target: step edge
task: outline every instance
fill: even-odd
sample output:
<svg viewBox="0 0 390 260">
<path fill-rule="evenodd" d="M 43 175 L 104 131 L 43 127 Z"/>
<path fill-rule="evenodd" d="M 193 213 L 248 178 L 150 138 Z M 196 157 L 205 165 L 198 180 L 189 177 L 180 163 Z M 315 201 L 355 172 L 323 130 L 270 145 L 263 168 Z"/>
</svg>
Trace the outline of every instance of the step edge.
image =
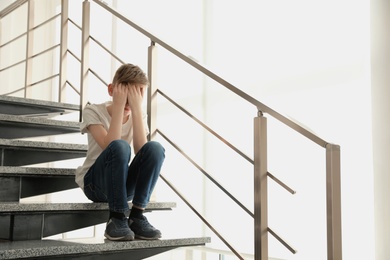
<svg viewBox="0 0 390 260">
<path fill-rule="evenodd" d="M 6 202 L 4 203 L 0 203 L 0 215 L 8 214 L 12 213 L 19 214 L 42 213 L 64 213 L 68 212 L 97 211 L 103 211 L 108 210 L 108 203 L 95 203 L 91 202 L 79 203 L 24 203 Z M 170 209 L 176 207 L 176 202 L 149 202 L 145 210 L 155 210 Z M 130 209 L 133 203 L 128 202 Z"/>
<path fill-rule="evenodd" d="M 65 168 L 33 167 L 11 166 L 0 166 L 0 176 L 65 176 L 74 177 L 76 169 L 74 168 Z"/>
<path fill-rule="evenodd" d="M 45 107 L 63 109 L 75 111 L 79 111 L 80 107 L 79 105 L 75 104 L 59 102 L 43 100 L 27 98 L 16 97 L 12 96 L 0 95 L 0 101 L 13 104 L 28 105 L 41 107 Z"/>
<path fill-rule="evenodd" d="M 25 148 L 46 149 L 76 150 L 87 151 L 88 147 L 88 146 L 89 145 L 85 144 L 63 143 L 59 142 L 33 141 L 25 140 L 12 139 L 0 138 L 0 147 L 21 147 Z"/>
<path fill-rule="evenodd" d="M 64 245 L 60 245 L 62 241 L 48 240 L 42 240 L 38 243 L 42 245 L 48 242 L 56 245 L 37 247 L 0 250 L 0 256 L 3 259 L 14 259 L 26 257 L 38 257 L 63 255 L 72 256 L 70 255 L 91 254 L 101 252 L 107 253 L 120 251 L 120 252 L 145 249 L 171 247 L 179 247 L 201 245 L 212 242 L 210 237 L 189 237 L 185 238 L 175 238 L 155 240 L 138 240 L 123 242 L 116 242 L 104 240 L 99 243 L 77 243 L 64 241 Z M 22 243 L 25 245 L 28 243 Z"/>
<path fill-rule="evenodd" d="M 79 129 L 80 127 L 80 122 L 72 121 L 56 120 L 43 118 L 33 117 L 28 117 L 15 115 L 1 114 L 0 115 L 0 121 L 15 123 L 19 123 L 30 124 L 46 126 L 57 127 L 65 127 L 75 129 Z"/>
</svg>

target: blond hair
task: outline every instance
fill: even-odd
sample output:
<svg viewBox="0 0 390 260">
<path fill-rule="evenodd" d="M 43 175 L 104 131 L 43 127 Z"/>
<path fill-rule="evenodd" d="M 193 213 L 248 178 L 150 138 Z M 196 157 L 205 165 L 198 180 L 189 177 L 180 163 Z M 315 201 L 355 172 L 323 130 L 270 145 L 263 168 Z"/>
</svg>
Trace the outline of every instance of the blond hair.
<svg viewBox="0 0 390 260">
<path fill-rule="evenodd" d="M 139 66 L 131 64 L 122 64 L 117 70 L 113 78 L 113 84 L 128 84 L 145 85 L 149 86 L 149 81 L 146 75 Z"/>
</svg>

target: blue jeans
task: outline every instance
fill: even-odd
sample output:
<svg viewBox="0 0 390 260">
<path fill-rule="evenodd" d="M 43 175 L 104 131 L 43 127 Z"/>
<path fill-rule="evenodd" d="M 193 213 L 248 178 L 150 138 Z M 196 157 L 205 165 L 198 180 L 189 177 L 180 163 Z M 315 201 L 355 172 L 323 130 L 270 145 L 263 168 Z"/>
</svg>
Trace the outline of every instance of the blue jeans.
<svg viewBox="0 0 390 260">
<path fill-rule="evenodd" d="M 159 176 L 161 167 L 165 158 L 165 150 L 159 142 L 151 141 L 146 143 L 135 156 L 130 165 L 131 149 L 130 145 L 124 140 L 115 140 L 109 144 L 107 148 L 101 153 L 84 177 L 84 192 L 87 197 L 94 202 L 108 202 L 110 211 L 124 213 L 129 210 L 128 201 L 132 201 L 133 205 L 140 208 L 146 207 Z"/>
</svg>

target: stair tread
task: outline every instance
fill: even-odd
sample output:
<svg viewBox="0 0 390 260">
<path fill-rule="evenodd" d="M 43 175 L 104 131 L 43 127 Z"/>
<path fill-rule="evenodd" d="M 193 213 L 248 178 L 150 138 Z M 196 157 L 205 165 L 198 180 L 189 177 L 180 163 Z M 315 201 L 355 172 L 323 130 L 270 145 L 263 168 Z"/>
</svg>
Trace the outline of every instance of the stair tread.
<svg viewBox="0 0 390 260">
<path fill-rule="evenodd" d="M 82 203 L 23 203 L 11 202 L 9 203 L 0 203 L 0 214 L 17 213 L 19 214 L 35 212 L 57 212 L 62 211 L 66 212 L 71 211 L 80 211 L 103 210 L 103 211 L 108 210 L 108 203 L 94 203 L 90 202 Z M 176 202 L 150 202 L 146 208 L 148 210 L 161 210 L 170 209 L 176 207 Z M 129 203 L 129 207 L 131 207 L 132 203 Z"/>
<path fill-rule="evenodd" d="M 37 167 L 30 167 L 8 166 L 0 166 L 0 176 L 74 176 L 75 174 L 75 169 L 73 168 L 59 168 Z"/>
<path fill-rule="evenodd" d="M 160 247 L 171 247 L 192 246 L 203 245 L 206 243 L 210 243 L 211 239 L 208 237 L 194 237 L 190 238 L 165 238 L 157 240 L 138 240 L 123 242 L 114 242 L 106 240 L 103 238 L 64 240 L 42 240 L 24 241 L 4 242 L 0 242 L 0 259 L 16 259 L 28 257 L 58 256 L 99 253 L 105 253 L 139 249 L 146 249 Z"/>
<path fill-rule="evenodd" d="M 20 148 L 18 147 L 36 148 L 53 149 L 70 150 L 74 150 L 87 151 L 88 145 L 84 144 L 63 143 L 55 142 L 33 141 L 22 140 L 8 139 L 0 138 L 0 146 L 15 147 Z"/>
</svg>

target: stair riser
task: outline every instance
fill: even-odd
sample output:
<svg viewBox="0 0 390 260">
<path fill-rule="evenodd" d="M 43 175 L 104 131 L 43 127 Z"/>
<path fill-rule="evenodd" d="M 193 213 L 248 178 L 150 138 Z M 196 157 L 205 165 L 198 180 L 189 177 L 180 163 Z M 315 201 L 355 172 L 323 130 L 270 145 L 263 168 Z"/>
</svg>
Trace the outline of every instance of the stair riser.
<svg viewBox="0 0 390 260">
<path fill-rule="evenodd" d="M 4 122 L 0 122 L 0 138 L 13 139 L 20 138 L 37 137 L 44 136 L 59 135 L 71 133 L 78 133 L 80 129 L 74 128 L 56 127 L 52 126 L 38 125 L 18 123 L 12 123 L 2 121 Z"/>
<path fill-rule="evenodd" d="M 22 166 L 35 164 L 49 162 L 78 158 L 82 158 L 86 156 L 86 151 L 67 151 L 44 149 L 29 149 L 18 147 L 6 147 L 1 149 L 1 158 L 2 156 L 1 166 Z"/>
<path fill-rule="evenodd" d="M 21 198 L 23 198 L 55 192 L 66 190 L 78 187 L 74 180 L 74 176 L 54 177 L 8 177 L 0 176 L 0 202 L 19 202 Z"/>
<path fill-rule="evenodd" d="M 1 208 L 0 219 L 0 240 L 20 241 L 29 240 L 39 240 L 46 237 L 103 223 L 107 222 L 109 215 L 108 203 L 71 203 L 43 204 L 39 203 L 35 204 L 4 203 L 0 204 Z M 171 210 L 175 203 L 155 203 L 151 202 L 147 207 L 145 212 L 164 210 Z M 130 209 L 133 205 L 129 203 Z"/>
<path fill-rule="evenodd" d="M 124 260 L 122 259 L 131 260 L 138 260 L 145 259 L 158 254 L 166 252 L 173 249 L 178 248 L 178 246 L 173 246 L 169 247 L 159 247 L 146 249 L 130 250 L 125 251 L 121 252 L 100 252 L 92 254 L 91 253 L 85 254 L 80 254 L 61 256 L 55 256 L 57 257 L 51 256 L 46 258 L 40 257 L 40 259 L 50 259 L 61 260 L 66 259 L 89 260 Z M 205 244 L 200 244 L 203 246 Z"/>
<path fill-rule="evenodd" d="M 33 99 L 27 99 L 19 97 L 9 96 L 0 95 L 0 113 L 4 114 L 15 115 L 25 115 L 29 116 L 33 115 L 49 117 L 56 115 L 66 114 L 74 112 L 79 112 L 81 106 L 74 104 L 61 103 L 50 101 L 41 100 Z"/>
<path fill-rule="evenodd" d="M 48 115 L 54 116 L 55 115 L 60 115 L 65 113 L 65 110 L 61 109 L 53 108 L 37 107 L 24 105 L 7 103 L 1 103 L 0 101 L 0 114 L 19 115 L 31 116 L 35 115 L 48 117 Z"/>
<path fill-rule="evenodd" d="M 84 212 L 62 213 L 27 213 L 19 215 L 0 215 L 0 225 L 2 228 L 0 232 L 0 239 L 12 241 L 37 240 L 50 236 L 78 229 L 100 224 L 106 222 L 108 218 L 108 211 L 86 211 Z"/>
</svg>

